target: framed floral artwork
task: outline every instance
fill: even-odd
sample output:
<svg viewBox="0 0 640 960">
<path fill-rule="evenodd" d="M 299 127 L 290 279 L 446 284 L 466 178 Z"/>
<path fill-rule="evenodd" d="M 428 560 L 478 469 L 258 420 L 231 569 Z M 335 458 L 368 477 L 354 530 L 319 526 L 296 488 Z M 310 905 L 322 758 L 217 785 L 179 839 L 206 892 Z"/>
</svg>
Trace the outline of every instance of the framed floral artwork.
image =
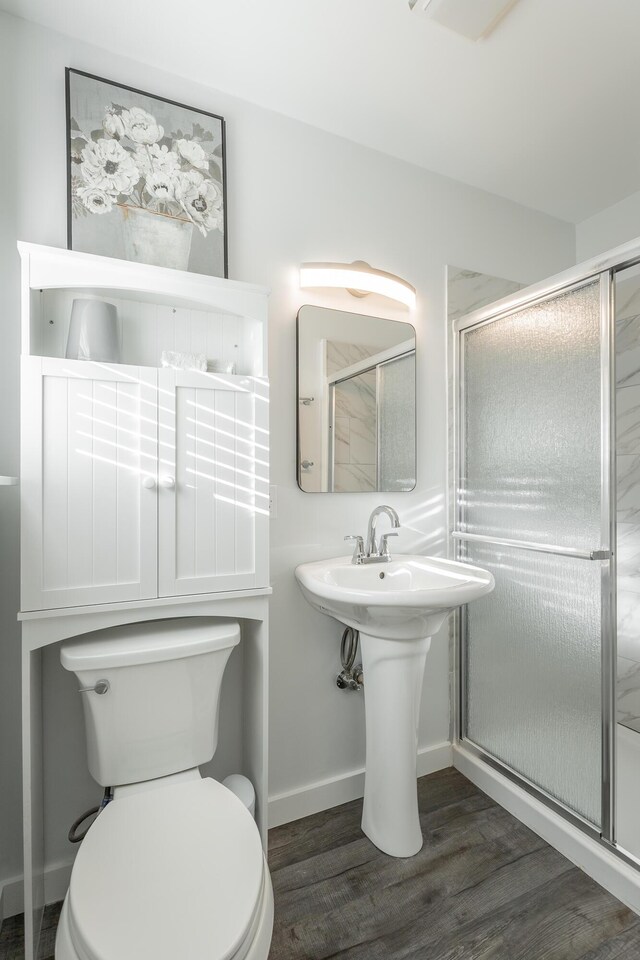
<svg viewBox="0 0 640 960">
<path fill-rule="evenodd" d="M 221 117 L 67 67 L 66 76 L 68 183 L 68 249 L 152 264 L 216 276 L 227 276 L 225 125 Z"/>
</svg>

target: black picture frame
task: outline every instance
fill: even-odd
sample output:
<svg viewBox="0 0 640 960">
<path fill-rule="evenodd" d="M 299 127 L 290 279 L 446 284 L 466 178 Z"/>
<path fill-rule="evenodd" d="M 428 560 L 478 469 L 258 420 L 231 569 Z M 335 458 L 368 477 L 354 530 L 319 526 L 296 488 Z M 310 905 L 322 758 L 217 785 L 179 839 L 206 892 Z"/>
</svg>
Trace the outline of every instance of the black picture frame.
<svg viewBox="0 0 640 960">
<path fill-rule="evenodd" d="M 67 249 L 72 250 L 80 250 L 107 256 L 117 256 L 117 254 L 97 249 L 86 249 L 86 244 L 74 242 L 74 211 L 74 174 L 73 167 L 77 165 L 77 152 L 74 156 L 72 129 L 73 118 L 72 85 L 74 78 L 81 78 L 123 91 L 130 95 L 144 98 L 177 110 L 205 118 L 219 124 L 220 155 L 212 158 L 220 171 L 222 179 L 221 187 L 222 199 L 222 272 L 209 271 L 195 268 L 192 272 L 202 273 L 206 275 L 228 278 L 228 229 L 226 139 L 226 123 L 224 117 L 210 111 L 195 107 L 112 80 L 70 67 L 65 67 L 66 148 L 67 204 Z M 131 257 L 120 257 L 124 259 L 138 259 Z M 191 265 L 187 269 L 192 270 Z"/>
</svg>

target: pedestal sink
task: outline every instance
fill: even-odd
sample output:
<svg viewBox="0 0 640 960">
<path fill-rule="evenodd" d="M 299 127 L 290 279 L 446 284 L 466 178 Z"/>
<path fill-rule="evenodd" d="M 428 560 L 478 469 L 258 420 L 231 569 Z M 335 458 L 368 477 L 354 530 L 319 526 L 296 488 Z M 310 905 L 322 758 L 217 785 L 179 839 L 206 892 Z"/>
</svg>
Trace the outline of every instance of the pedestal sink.
<svg viewBox="0 0 640 960">
<path fill-rule="evenodd" d="M 489 593 L 495 585 L 492 574 L 480 568 L 444 559 L 399 554 L 386 563 L 356 564 L 348 556 L 298 565 L 295 575 L 306 599 L 317 610 L 331 616 L 360 632 L 364 679 L 366 727 L 365 791 L 362 824 L 363 831 L 381 851 L 400 858 L 415 855 L 422 847 L 417 801 L 417 726 L 425 662 L 432 638 L 451 610 Z"/>
</svg>

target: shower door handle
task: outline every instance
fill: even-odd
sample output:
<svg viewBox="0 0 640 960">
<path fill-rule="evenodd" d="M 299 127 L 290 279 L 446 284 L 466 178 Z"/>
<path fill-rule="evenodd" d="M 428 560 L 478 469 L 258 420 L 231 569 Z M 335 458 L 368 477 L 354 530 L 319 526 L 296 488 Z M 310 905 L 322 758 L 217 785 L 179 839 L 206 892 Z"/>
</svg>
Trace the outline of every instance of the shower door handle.
<svg viewBox="0 0 640 960">
<path fill-rule="evenodd" d="M 611 550 L 599 548 L 591 551 L 580 550 L 562 546 L 503 538 L 492 537 L 479 534 L 467 533 L 463 531 L 452 531 L 451 535 L 454 539 L 509 547 L 528 551 L 539 552 L 578 559 L 597 561 L 609 560 L 612 555 Z"/>
</svg>

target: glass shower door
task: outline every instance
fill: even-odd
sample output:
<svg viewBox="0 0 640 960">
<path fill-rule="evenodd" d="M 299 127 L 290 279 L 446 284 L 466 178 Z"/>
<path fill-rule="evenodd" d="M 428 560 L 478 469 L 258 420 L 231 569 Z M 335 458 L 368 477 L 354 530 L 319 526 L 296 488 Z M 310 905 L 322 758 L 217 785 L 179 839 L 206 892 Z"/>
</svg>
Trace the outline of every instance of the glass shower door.
<svg viewBox="0 0 640 960">
<path fill-rule="evenodd" d="M 609 832 L 608 733 L 603 741 L 603 663 L 608 663 L 611 624 L 609 462 L 610 396 L 609 274 L 493 317 L 458 322 L 459 384 L 457 524 L 455 534 L 461 557 L 494 572 L 495 592 L 468 607 L 462 619 L 461 736 L 545 796 L 599 831 Z"/>
<path fill-rule="evenodd" d="M 413 414 L 415 393 L 415 350 L 380 364 L 377 369 L 378 389 L 378 489 L 386 491 L 410 491 L 416 486 L 416 426 Z"/>
</svg>

